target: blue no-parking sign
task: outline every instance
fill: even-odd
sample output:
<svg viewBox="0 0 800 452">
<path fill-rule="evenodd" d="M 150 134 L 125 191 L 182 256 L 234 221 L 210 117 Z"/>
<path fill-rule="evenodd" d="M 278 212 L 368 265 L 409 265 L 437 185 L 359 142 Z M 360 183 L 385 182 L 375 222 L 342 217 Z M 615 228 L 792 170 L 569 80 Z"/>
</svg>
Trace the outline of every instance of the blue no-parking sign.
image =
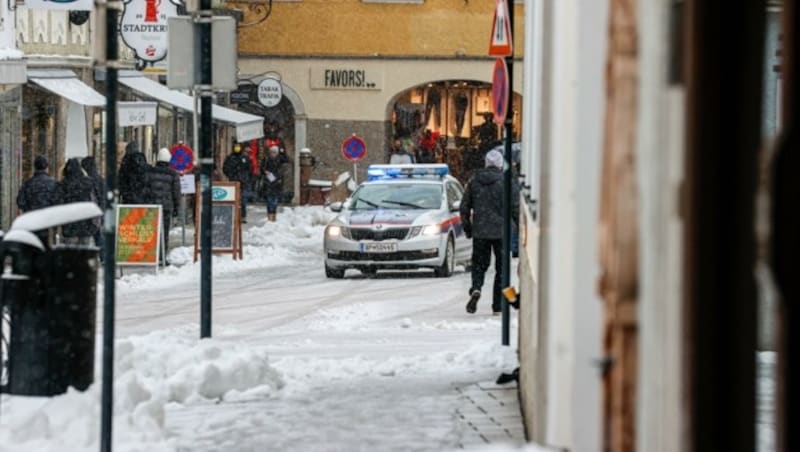
<svg viewBox="0 0 800 452">
<path fill-rule="evenodd" d="M 494 116 L 494 122 L 501 125 L 505 120 L 508 108 L 510 87 L 509 86 L 508 69 L 504 58 L 498 58 L 494 66 L 492 82 L 492 104 Z"/>
<path fill-rule="evenodd" d="M 342 153 L 345 158 L 353 162 L 358 162 L 366 156 L 367 150 L 366 144 L 363 139 L 354 134 L 354 135 L 344 140 L 342 144 Z"/>
<path fill-rule="evenodd" d="M 172 155 L 171 159 L 168 166 L 181 175 L 191 172 L 194 166 L 193 150 L 184 143 L 179 143 L 171 148 L 170 151 Z"/>
</svg>

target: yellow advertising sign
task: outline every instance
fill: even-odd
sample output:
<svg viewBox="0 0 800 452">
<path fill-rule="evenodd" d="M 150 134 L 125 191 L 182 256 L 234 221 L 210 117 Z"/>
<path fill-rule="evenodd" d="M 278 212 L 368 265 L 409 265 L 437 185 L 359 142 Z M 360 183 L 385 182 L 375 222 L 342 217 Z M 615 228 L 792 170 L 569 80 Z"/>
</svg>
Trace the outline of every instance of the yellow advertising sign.
<svg viewBox="0 0 800 452">
<path fill-rule="evenodd" d="M 160 245 L 161 217 L 161 205 L 118 205 L 117 210 L 116 245 L 115 252 L 117 265 L 157 265 Z"/>
</svg>

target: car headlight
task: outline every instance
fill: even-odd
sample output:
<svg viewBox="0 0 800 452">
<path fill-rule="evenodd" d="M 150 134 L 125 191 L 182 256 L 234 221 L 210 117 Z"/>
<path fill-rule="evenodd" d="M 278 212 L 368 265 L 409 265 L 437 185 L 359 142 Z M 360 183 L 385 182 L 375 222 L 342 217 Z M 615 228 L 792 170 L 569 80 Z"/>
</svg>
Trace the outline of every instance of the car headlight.
<svg viewBox="0 0 800 452">
<path fill-rule="evenodd" d="M 427 225 L 423 227 L 422 231 L 422 235 L 427 235 L 427 236 L 440 234 L 441 230 L 440 225 L 436 224 L 432 225 Z"/>
<path fill-rule="evenodd" d="M 332 225 L 327 228 L 327 229 L 326 233 L 328 237 L 335 238 L 339 238 L 342 234 L 342 227 L 337 225 Z"/>
</svg>

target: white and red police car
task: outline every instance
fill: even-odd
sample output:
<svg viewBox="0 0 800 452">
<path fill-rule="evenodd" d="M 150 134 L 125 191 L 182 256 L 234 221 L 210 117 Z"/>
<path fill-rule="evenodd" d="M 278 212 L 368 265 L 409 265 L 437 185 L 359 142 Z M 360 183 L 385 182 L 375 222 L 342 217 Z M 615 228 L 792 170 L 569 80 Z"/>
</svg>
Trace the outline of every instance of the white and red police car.
<svg viewBox="0 0 800 452">
<path fill-rule="evenodd" d="M 371 165 L 368 169 L 368 180 L 362 183 L 345 203 L 334 203 L 329 207 L 340 214 L 327 225 L 324 237 L 325 271 L 328 278 L 343 278 L 347 269 L 357 269 L 368 276 L 380 269 L 409 269 L 432 268 L 438 277 L 450 277 L 457 264 L 469 264 L 472 252 L 471 240 L 465 236 L 459 213 L 459 208 L 464 190 L 458 180 L 451 176 L 446 164 L 418 164 L 414 165 Z"/>
</svg>

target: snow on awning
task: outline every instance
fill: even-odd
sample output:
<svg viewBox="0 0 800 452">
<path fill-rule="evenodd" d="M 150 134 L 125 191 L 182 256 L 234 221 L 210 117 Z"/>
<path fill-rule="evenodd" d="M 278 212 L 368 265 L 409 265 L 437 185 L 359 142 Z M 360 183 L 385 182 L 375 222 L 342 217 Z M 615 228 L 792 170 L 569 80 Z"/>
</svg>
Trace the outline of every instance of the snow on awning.
<svg viewBox="0 0 800 452">
<path fill-rule="evenodd" d="M 173 106 L 189 112 L 194 111 L 194 98 L 190 96 L 170 88 L 146 77 L 142 73 L 135 71 L 120 71 L 119 76 L 119 82 L 136 91 L 141 95 Z M 241 142 L 262 137 L 263 133 L 263 118 L 217 105 L 212 105 L 212 117 L 216 121 L 236 126 L 236 140 Z"/>
<path fill-rule="evenodd" d="M 47 90 L 68 100 L 84 106 L 99 107 L 105 107 L 106 103 L 106 98 L 78 78 L 74 72 L 67 70 L 28 70 L 28 79 L 34 83 Z"/>
</svg>

